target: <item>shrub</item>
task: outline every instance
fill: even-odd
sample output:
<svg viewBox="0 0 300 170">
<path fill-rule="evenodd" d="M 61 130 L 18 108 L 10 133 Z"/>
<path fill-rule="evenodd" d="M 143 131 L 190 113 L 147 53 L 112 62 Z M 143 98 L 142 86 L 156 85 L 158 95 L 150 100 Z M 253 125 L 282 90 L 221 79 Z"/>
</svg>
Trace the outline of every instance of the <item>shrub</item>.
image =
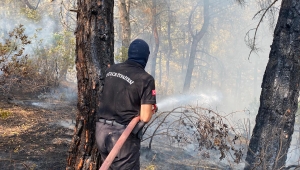
<svg viewBox="0 0 300 170">
<path fill-rule="evenodd" d="M 128 58 L 128 48 L 127 48 L 123 46 L 119 49 L 119 54 L 117 55 L 115 55 L 115 60 L 120 63 L 125 62 Z"/>
<path fill-rule="evenodd" d="M 20 95 L 19 91 L 24 93 L 31 92 L 47 91 L 54 86 L 58 86 L 59 82 L 65 80 L 68 70 L 74 66 L 75 46 L 75 39 L 70 32 L 55 33 L 52 38 L 51 45 L 47 46 L 43 43 L 43 39 L 38 39 L 36 34 L 30 38 L 24 33 L 25 29 L 22 25 L 20 25 L 10 32 L 8 38 L 4 40 L 4 44 L 0 43 L 0 91 L 2 91 L 5 96 L 12 95 L 16 92 Z M 31 56 L 25 53 L 25 48 L 31 46 L 33 50 L 33 55 Z M 30 39 L 34 40 L 37 43 L 33 45 Z M 38 34 L 39 30 L 36 30 Z"/>
<path fill-rule="evenodd" d="M 199 107 L 178 107 L 170 111 L 166 111 L 155 114 L 155 117 L 145 126 L 144 133 L 144 140 L 148 140 L 149 142 L 148 148 L 151 149 L 154 138 L 161 137 L 160 142 L 165 142 L 164 144 L 175 147 L 184 148 L 188 145 L 193 146 L 194 150 L 204 157 L 209 158 L 210 156 L 209 150 L 217 150 L 220 156 L 219 159 L 222 160 L 226 157 L 232 158 L 235 163 L 240 163 L 244 153 L 245 142 L 243 146 L 242 143 L 243 140 L 240 132 L 236 131 L 230 121 L 226 117 L 230 115 L 222 116 L 216 112 L 210 109 Z"/>
</svg>

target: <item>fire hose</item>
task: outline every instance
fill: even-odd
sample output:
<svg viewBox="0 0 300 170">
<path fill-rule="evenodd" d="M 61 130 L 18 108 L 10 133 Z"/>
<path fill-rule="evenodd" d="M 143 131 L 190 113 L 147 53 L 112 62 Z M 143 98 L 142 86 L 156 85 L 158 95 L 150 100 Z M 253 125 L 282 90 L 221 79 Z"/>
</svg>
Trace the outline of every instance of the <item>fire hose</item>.
<svg viewBox="0 0 300 170">
<path fill-rule="evenodd" d="M 140 116 L 136 116 L 138 117 L 133 118 L 129 124 L 127 126 L 124 131 L 119 138 L 109 154 L 102 164 L 99 170 L 107 170 L 110 166 L 113 161 L 123 145 L 130 134 L 136 125 L 140 120 Z M 157 112 L 157 107 L 154 103 L 152 111 L 154 115 L 155 112 Z"/>
</svg>

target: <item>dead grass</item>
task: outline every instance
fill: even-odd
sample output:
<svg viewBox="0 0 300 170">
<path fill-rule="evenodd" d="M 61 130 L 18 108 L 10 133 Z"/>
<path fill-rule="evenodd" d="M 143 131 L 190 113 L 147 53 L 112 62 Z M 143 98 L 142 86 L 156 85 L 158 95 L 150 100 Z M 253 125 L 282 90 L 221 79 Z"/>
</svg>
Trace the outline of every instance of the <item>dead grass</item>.
<svg viewBox="0 0 300 170">
<path fill-rule="evenodd" d="M 65 167 L 67 152 L 70 140 L 72 136 L 73 130 L 57 125 L 56 122 L 67 119 L 72 119 L 74 116 L 75 106 L 65 105 L 60 107 L 56 107 L 53 111 L 51 108 L 45 109 L 29 105 L 9 103 L 0 99 L 0 109 L 7 112 L 6 116 L 0 118 L 0 132 L 1 136 L 0 145 L 0 164 L 1 170 L 24 169 L 28 169 L 32 170 L 39 169 L 64 169 Z"/>
</svg>

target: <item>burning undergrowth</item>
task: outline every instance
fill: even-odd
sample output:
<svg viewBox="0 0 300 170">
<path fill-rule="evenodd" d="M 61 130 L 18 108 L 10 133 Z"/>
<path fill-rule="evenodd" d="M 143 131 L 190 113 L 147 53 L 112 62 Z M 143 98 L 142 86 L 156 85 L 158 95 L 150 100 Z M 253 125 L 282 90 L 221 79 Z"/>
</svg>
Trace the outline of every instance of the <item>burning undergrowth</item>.
<svg viewBox="0 0 300 170">
<path fill-rule="evenodd" d="M 192 156 L 202 160 L 215 160 L 224 161 L 231 166 L 241 163 L 247 147 L 247 141 L 243 133 L 241 133 L 239 129 L 235 129 L 233 123 L 228 118 L 230 114 L 224 116 L 210 109 L 199 107 L 185 107 L 181 106 L 173 109 L 174 110 L 157 113 L 149 124 L 144 128 L 144 143 L 147 143 L 147 148 L 152 149 L 154 145 L 165 146 L 164 148 L 175 148 L 184 150 Z"/>
</svg>

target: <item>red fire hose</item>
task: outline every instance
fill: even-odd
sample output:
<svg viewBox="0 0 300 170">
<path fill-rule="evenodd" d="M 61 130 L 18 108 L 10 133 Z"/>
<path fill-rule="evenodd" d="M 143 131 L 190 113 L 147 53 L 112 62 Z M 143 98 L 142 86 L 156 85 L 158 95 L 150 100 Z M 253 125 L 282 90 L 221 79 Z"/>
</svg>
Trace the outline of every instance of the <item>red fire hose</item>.
<svg viewBox="0 0 300 170">
<path fill-rule="evenodd" d="M 107 170 L 110 166 L 113 161 L 123 145 L 126 140 L 138 122 L 139 122 L 140 118 L 138 115 L 137 117 L 133 118 L 119 138 L 116 143 L 107 157 L 104 161 L 99 170 Z M 154 114 L 157 110 L 157 106 L 155 105 L 153 105 L 153 112 Z"/>
<path fill-rule="evenodd" d="M 138 123 L 140 119 L 139 115 L 138 117 L 133 118 L 124 131 L 121 135 L 117 142 L 116 143 L 107 157 L 101 166 L 99 170 L 107 170 L 113 161 L 123 145 L 126 140 L 137 123 Z"/>
</svg>

